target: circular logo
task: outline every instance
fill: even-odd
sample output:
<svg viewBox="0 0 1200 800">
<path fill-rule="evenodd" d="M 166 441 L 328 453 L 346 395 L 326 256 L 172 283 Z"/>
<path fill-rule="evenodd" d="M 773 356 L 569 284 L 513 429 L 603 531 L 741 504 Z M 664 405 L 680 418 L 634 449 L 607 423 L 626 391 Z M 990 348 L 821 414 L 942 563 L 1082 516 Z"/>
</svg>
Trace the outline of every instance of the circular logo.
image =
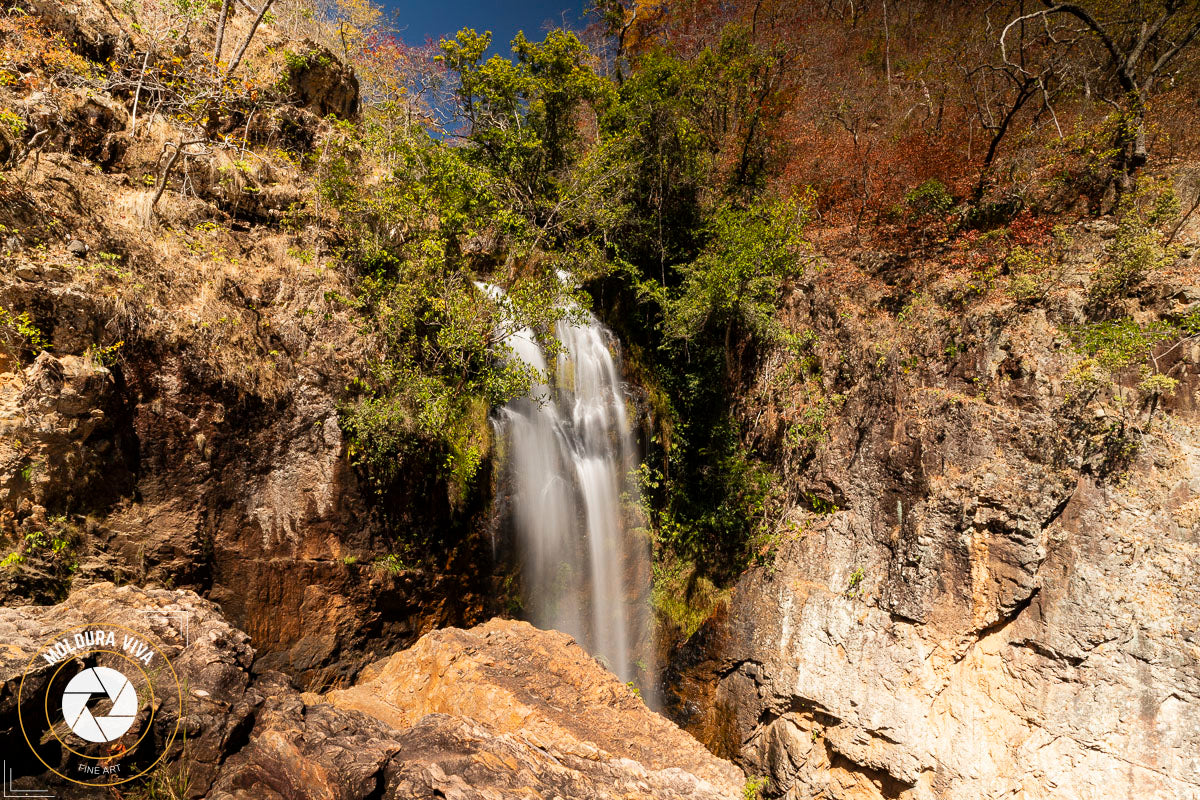
<svg viewBox="0 0 1200 800">
<path fill-rule="evenodd" d="M 87 669 L 75 675 L 63 690 L 62 703 L 63 718 L 74 734 L 91 743 L 112 742 L 120 738 L 133 726 L 138 710 L 138 699 L 134 686 L 124 674 L 113 668 L 100 666 Z M 92 703 L 97 698 L 106 698 L 110 706 L 108 714 L 98 717 L 93 714 Z"/>
<path fill-rule="evenodd" d="M 145 633 L 106 623 L 68 628 L 42 643 L 30 658 L 17 691 L 18 720 L 23 737 L 37 759 L 51 772 L 68 781 L 89 786 L 110 787 L 137 779 L 152 769 L 170 749 L 175 740 L 184 712 L 182 691 L 174 668 L 160 645 Z"/>
</svg>

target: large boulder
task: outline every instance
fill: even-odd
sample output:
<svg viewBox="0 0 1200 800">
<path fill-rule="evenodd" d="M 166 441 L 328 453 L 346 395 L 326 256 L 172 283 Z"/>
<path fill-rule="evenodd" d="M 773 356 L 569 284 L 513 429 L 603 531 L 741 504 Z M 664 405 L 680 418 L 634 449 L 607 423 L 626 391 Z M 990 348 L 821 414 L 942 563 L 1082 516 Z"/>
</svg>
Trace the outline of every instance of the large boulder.
<svg viewBox="0 0 1200 800">
<path fill-rule="evenodd" d="M 30 712 L 56 668 L 34 655 L 42 644 L 75 627 L 118 626 L 159 647 L 172 666 L 183 695 L 183 717 L 179 716 L 179 704 L 170 696 L 158 698 L 160 705 L 142 746 L 147 752 L 165 748 L 168 765 L 186 753 L 191 798 L 204 796 L 226 756 L 238 746 L 263 696 L 250 684 L 250 667 L 254 654 L 246 634 L 227 624 L 214 604 L 189 591 L 118 587 L 110 583 L 98 583 L 76 591 L 61 605 L 0 608 L 0 686 L 0 751 L 6 754 L 9 766 L 15 768 L 15 789 L 51 787 L 59 797 L 87 797 L 86 791 L 49 773 L 31 757 L 18 725 L 18 693 L 22 698 L 24 719 L 37 718 Z M 90 657 L 80 660 L 79 667 L 92 666 Z M 183 735 L 171 736 L 177 725 Z"/>
<path fill-rule="evenodd" d="M 0 609 L 0 748 L 13 771 L 11 789 L 49 789 L 62 798 L 108 797 L 107 791 L 69 784 L 31 757 L 18 723 L 18 695 L 23 720 L 36 719 L 47 682 L 66 679 L 35 653 L 71 627 L 120 627 L 153 643 L 171 664 L 170 672 L 159 665 L 155 676 L 176 675 L 180 704 L 170 692 L 158 693 L 138 716 L 146 735 L 135 750 L 167 756 L 151 772 L 155 786 L 171 786 L 171 796 L 217 800 L 409 800 L 413 798 L 660 798 L 664 800 L 712 800 L 741 797 L 744 780 L 738 768 L 707 753 L 695 740 L 655 713 L 564 634 L 540 631 L 524 623 L 496 620 L 470 630 L 449 629 L 424 636 L 414 648 L 377 663 L 357 685 L 324 696 L 301 692 L 282 672 L 251 673 L 255 655 L 247 635 L 226 623 L 216 605 L 187 590 L 147 590 L 102 583 L 79 589 L 60 605 Z M 107 656 L 81 652 L 66 656 L 81 671 Z M 68 755 L 53 751 L 65 761 L 49 763 L 66 774 Z"/>
<path fill-rule="evenodd" d="M 446 629 L 427 634 L 413 647 L 366 668 L 355 687 L 328 692 L 325 699 L 336 707 L 361 711 L 397 729 L 411 729 L 408 742 L 423 752 L 436 752 L 462 763 L 469 776 L 474 774 L 468 766 L 485 758 L 485 752 L 511 752 L 518 763 L 537 763 L 536 752 L 550 752 L 562 770 L 552 770 L 548 788 L 589 786 L 586 796 L 621 797 L 641 791 L 651 796 L 727 797 L 739 795 L 745 781 L 737 767 L 708 753 L 697 741 L 645 706 L 640 697 L 594 660 L 566 634 L 539 630 L 524 622 L 495 619 L 469 630 Z M 477 788 L 518 789 L 516 785 L 483 773 Z M 409 764 L 410 781 L 422 786 Z M 430 719 L 430 713 L 450 717 Z"/>
</svg>

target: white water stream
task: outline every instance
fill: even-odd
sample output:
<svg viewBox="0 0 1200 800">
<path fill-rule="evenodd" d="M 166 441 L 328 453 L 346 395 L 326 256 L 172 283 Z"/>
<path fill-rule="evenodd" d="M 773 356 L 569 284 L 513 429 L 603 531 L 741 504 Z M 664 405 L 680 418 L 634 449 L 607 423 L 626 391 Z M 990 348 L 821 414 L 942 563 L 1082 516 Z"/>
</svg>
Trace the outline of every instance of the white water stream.
<svg viewBox="0 0 1200 800">
<path fill-rule="evenodd" d="M 533 332 L 524 328 L 506 337 L 516 357 L 542 374 L 547 382 L 535 382 L 530 393 L 499 410 L 495 418 L 497 432 L 504 445 L 506 475 L 511 492 L 509 506 L 522 564 L 524 609 L 527 619 L 538 627 L 566 631 L 624 681 L 638 679 L 646 689 L 652 687 L 648 606 L 649 554 L 646 541 L 632 530 L 630 497 L 636 492 L 628 477 L 637 460 L 619 369 L 619 352 L 615 337 L 589 313 L 579 325 L 565 318 L 556 324 L 555 336 L 562 346 L 552 370 Z M 498 297 L 495 287 L 481 287 Z"/>
</svg>

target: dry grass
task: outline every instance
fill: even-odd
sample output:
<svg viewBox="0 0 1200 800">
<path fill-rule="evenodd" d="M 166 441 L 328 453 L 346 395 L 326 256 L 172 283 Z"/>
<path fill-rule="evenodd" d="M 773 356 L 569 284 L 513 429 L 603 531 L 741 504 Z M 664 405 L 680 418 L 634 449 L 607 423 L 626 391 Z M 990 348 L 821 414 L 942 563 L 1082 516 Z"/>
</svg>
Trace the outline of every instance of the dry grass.
<svg viewBox="0 0 1200 800">
<path fill-rule="evenodd" d="M 140 341 L 183 353 L 203 376 L 269 400 L 286 395 L 302 365 L 320 360 L 327 370 L 357 374 L 356 345 L 361 345 L 353 312 L 336 298 L 354 294 L 350 279 L 336 267 L 318 236 L 263 227 L 237 231 L 208 204 L 196 198 L 172 193 L 163 196 L 156 221 L 146 219 L 151 189 L 112 175 L 98 173 L 69 158 L 43 158 L 26 182 L 24 193 L 37 212 L 20 216 L 0 207 L 0 223 L 23 239 L 27 246 L 0 258 L 0 280 L 21 284 L 15 273 L 29 267 L 54 277 L 54 292 L 79 293 L 96 306 L 102 332 L 95 346 L 106 347 L 122 340 L 126 354 Z M 92 248 L 82 260 L 66 252 L 64 239 L 77 236 Z M 70 346 L 58 341 L 56 352 L 70 352 Z M 147 129 L 147 140 L 159 136 Z"/>
</svg>

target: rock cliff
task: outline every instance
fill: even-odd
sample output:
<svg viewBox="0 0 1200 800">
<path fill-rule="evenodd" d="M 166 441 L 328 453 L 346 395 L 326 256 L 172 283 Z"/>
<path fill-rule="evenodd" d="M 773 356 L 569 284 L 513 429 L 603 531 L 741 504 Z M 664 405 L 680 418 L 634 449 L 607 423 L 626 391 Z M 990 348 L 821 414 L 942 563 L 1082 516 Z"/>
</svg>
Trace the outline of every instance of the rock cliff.
<svg viewBox="0 0 1200 800">
<path fill-rule="evenodd" d="M 282 231 L 279 220 L 311 187 L 309 177 L 279 154 L 236 164 L 226 149 L 201 161 L 182 160 L 174 188 L 150 210 L 165 151 L 181 135 L 162 114 L 142 113 L 137 136 L 131 132 L 133 96 L 54 85 L 39 47 L 85 72 L 115 53 L 148 46 L 143 28 L 96 2 L 73 7 L 37 2 L 28 31 L 4 29 L 0 37 L 26 77 L 0 86 L 0 103 L 16 122 L 0 132 L 9 139 L 0 209 L 0 531 L 9 561 L 0 573 L 0 598 L 7 604 L 54 602 L 76 585 L 109 580 L 192 588 L 221 603 L 231 621 L 254 637 L 262 668 L 279 668 L 316 687 L 353 674 L 360 666 L 435 627 L 483 620 L 503 604 L 486 536 L 486 497 L 455 503 L 444 481 L 414 469 L 391 487 L 371 487 L 355 472 L 338 416 L 346 387 L 359 373 L 364 340 L 340 299 L 353 294 L 348 275 L 329 267 L 331 255 L 319 241 L 299 242 Z M 354 74 L 318 45 L 265 30 L 251 51 L 263 68 L 280 72 L 269 99 L 243 130 L 250 142 L 313 143 L 329 113 L 352 117 L 358 110 L 358 84 Z M 396 530 L 429 544 L 420 557 L 397 562 Z M 17 332 L 16 320 L 38 337 L 34 348 Z M 21 155 L 21 173 L 6 168 Z"/>
<path fill-rule="evenodd" d="M 1200 494 L 1200 430 L 1195 416 L 1200 350 L 1189 335 L 1151 347 L 1157 365 L 1180 382 L 1166 414 L 1154 421 L 1128 400 L 1138 372 L 1128 367 L 1108 390 L 1084 404 L 1069 372 L 1081 359 L 1066 331 L 1084 322 L 1085 267 L 1098 258 L 1099 239 L 1081 230 L 1057 291 L 1040 309 L 1001 300 L 959 315 L 950 329 L 922 297 L 937 297 L 946 284 L 912 262 L 836 297 L 829 293 L 832 269 L 793 299 L 794 318 L 820 332 L 823 360 L 844 400 L 829 427 L 829 440 L 801 463 L 779 455 L 799 504 L 769 563 L 741 579 L 727 604 L 674 656 L 675 714 L 713 748 L 770 780 L 769 796 L 803 798 L 1193 797 L 1200 788 L 1200 724 L 1196 569 Z M 1178 318 L 1195 310 L 1195 257 L 1181 261 L 1142 299 L 1144 319 Z M 748 393 L 771 399 L 753 409 L 758 435 L 767 438 L 790 397 L 770 387 L 774 368 L 768 358 Z M 1115 465 L 1109 440 L 1119 421 L 1135 440 Z M 896 314 L 876 313 L 897 290 L 912 302 Z M 865 258 L 839 268 L 869 276 L 874 266 Z M 861 351 L 875 344 L 874 363 Z"/>
</svg>

